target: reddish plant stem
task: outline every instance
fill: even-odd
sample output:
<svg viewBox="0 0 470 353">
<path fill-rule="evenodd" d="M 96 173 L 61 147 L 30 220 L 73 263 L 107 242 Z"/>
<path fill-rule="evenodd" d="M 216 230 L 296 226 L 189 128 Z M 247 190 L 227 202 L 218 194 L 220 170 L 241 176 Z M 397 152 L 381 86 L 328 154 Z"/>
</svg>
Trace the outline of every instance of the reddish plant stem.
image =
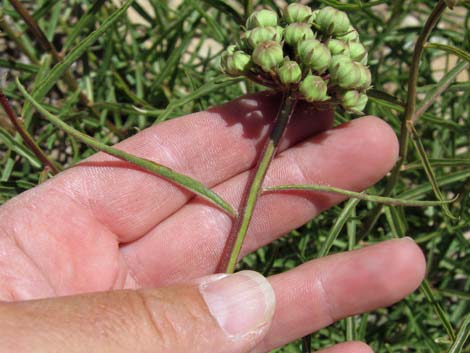
<svg viewBox="0 0 470 353">
<path fill-rule="evenodd" d="M 21 121 L 17 116 L 13 110 L 2 90 L 0 88 L 0 103 L 7 115 L 11 122 L 26 144 L 32 151 L 42 163 L 46 167 L 48 167 L 53 174 L 58 174 L 60 171 L 53 161 L 51 161 L 42 149 L 38 145 L 33 138 L 25 128 Z"/>
</svg>

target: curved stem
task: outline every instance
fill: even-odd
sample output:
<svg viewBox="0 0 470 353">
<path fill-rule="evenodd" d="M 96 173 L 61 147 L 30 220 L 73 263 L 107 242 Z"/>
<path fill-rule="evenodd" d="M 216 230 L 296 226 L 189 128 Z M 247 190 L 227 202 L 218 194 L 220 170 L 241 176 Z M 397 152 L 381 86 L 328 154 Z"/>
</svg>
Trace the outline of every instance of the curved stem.
<svg viewBox="0 0 470 353">
<path fill-rule="evenodd" d="M 290 92 L 284 92 L 276 121 L 266 141 L 256 166 L 248 181 L 247 186 L 242 199 L 238 217 L 235 220 L 228 238 L 220 261 L 217 268 L 217 272 L 222 272 L 233 273 L 251 220 L 256 203 L 260 193 L 263 181 L 269 166 L 277 150 L 279 142 L 282 137 L 294 110 L 297 101 L 290 96 Z"/>
<path fill-rule="evenodd" d="M 408 150 L 409 134 L 408 124 L 413 118 L 416 107 L 416 93 L 419 70 L 419 66 L 426 42 L 433 29 L 439 20 L 442 14 L 447 7 L 445 0 L 440 0 L 436 5 L 427 20 L 421 33 L 416 43 L 413 56 L 408 83 L 407 100 L 405 111 L 402 117 L 400 136 L 400 145 L 399 158 L 392 171 L 387 183 L 383 196 L 390 196 L 398 181 L 400 172 L 407 155 Z M 371 214 L 366 221 L 360 239 L 361 239 L 373 228 L 380 215 L 383 205 L 379 203 L 373 210 Z"/>
</svg>

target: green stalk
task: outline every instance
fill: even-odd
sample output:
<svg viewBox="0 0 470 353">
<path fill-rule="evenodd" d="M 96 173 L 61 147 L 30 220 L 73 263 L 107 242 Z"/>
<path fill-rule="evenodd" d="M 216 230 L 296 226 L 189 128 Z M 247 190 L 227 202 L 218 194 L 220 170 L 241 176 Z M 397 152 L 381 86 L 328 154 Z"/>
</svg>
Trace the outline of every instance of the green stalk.
<svg viewBox="0 0 470 353">
<path fill-rule="evenodd" d="M 442 200 L 431 201 L 427 201 L 393 198 L 367 194 L 363 192 L 356 192 L 339 188 L 324 185 L 306 184 L 298 184 L 296 185 L 284 185 L 271 187 L 264 190 L 266 192 L 293 191 L 300 191 L 323 192 L 337 194 L 346 196 L 350 198 L 379 203 L 385 205 L 415 207 L 423 207 L 445 205 L 453 202 L 457 200 L 458 196 L 450 200 L 445 200 L 441 194 Z"/>
<path fill-rule="evenodd" d="M 285 91 L 283 95 L 277 118 L 267 139 L 252 175 L 250 177 L 242 199 L 238 217 L 235 220 L 228 238 L 220 261 L 217 268 L 217 272 L 233 273 L 235 269 L 237 262 L 253 213 L 256 203 L 261 191 L 262 184 L 269 166 L 278 148 L 279 142 L 283 135 L 294 110 L 296 105 L 296 100 L 290 97 L 290 92 Z"/>
</svg>

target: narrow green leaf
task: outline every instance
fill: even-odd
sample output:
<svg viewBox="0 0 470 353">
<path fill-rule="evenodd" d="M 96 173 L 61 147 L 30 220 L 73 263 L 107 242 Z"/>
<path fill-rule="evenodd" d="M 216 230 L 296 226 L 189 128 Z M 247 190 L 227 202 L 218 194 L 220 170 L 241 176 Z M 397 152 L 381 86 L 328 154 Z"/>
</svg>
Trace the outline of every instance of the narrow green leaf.
<svg viewBox="0 0 470 353">
<path fill-rule="evenodd" d="M 402 113 L 405 112 L 404 103 L 399 100 L 393 96 L 379 90 L 371 89 L 367 94 L 371 102 L 375 103 L 383 107 Z M 422 116 L 422 119 L 430 122 L 460 131 L 462 127 L 457 123 L 453 121 L 438 118 L 433 115 L 425 112 Z"/>
<path fill-rule="evenodd" d="M 25 64 L 15 60 L 11 60 L 1 59 L 0 57 L 0 67 L 20 71 L 31 73 L 37 73 L 39 69 L 36 65 L 29 64 Z"/>
<path fill-rule="evenodd" d="M 71 33 L 67 36 L 67 40 L 62 50 L 66 51 L 73 45 L 74 41 L 83 30 L 91 24 L 95 15 L 101 7 L 105 2 L 105 0 L 96 0 L 93 4 L 74 26 Z"/>
<path fill-rule="evenodd" d="M 415 120 L 425 112 L 434 102 L 447 88 L 451 83 L 456 78 L 459 73 L 468 68 L 469 64 L 468 62 L 459 62 L 453 69 L 446 73 L 442 79 L 427 92 L 425 98 L 421 102 L 417 108 L 413 116 L 413 120 Z"/>
<path fill-rule="evenodd" d="M 336 220 L 328 235 L 319 252 L 318 257 L 326 256 L 329 252 L 334 242 L 343 228 L 346 222 L 350 217 L 352 213 L 355 209 L 360 200 L 358 199 L 350 199 L 346 204 L 338 218 Z"/>
<path fill-rule="evenodd" d="M 460 353 L 463 351 L 464 345 L 467 340 L 470 336 L 470 314 L 467 314 L 465 317 L 463 322 L 460 328 L 452 345 L 448 351 L 448 353 Z"/>
<path fill-rule="evenodd" d="M 440 187 L 450 185 L 454 183 L 463 181 L 470 177 L 470 168 L 465 170 L 441 176 L 437 178 L 437 183 Z M 432 191 L 432 187 L 430 183 L 426 183 L 426 184 L 418 186 L 413 189 L 407 190 L 397 196 L 403 199 L 418 198 L 423 196 L 429 192 Z"/>
<path fill-rule="evenodd" d="M 185 175 L 180 174 L 174 171 L 169 168 L 146 159 L 141 158 L 106 145 L 79 131 L 70 126 L 57 117 L 53 115 L 43 107 L 29 94 L 17 78 L 16 82 L 20 91 L 44 117 L 52 123 L 77 139 L 90 146 L 120 159 L 127 161 L 180 186 L 196 194 L 209 201 L 233 217 L 236 215 L 236 211 L 224 200 L 218 195 L 199 182 Z"/>
<path fill-rule="evenodd" d="M 346 4 L 342 2 L 334 0 L 322 0 L 323 3 L 334 7 L 341 10 L 351 11 L 364 9 L 379 5 L 385 3 L 385 1 L 375 0 L 377 1 L 371 1 L 364 3 L 361 1 L 355 4 Z"/>
<path fill-rule="evenodd" d="M 430 163 L 433 168 L 438 167 L 470 167 L 470 158 L 444 158 L 434 159 L 430 158 L 429 161 Z M 421 161 L 416 161 L 405 165 L 404 171 L 405 170 L 411 170 L 416 169 L 422 167 L 422 165 Z"/>
<path fill-rule="evenodd" d="M 437 314 L 439 319 L 444 327 L 448 335 L 453 342 L 456 338 L 454 330 L 445 311 L 435 297 L 428 281 L 424 280 L 421 285 L 420 289 Z"/>
<path fill-rule="evenodd" d="M 31 165 L 36 168 L 41 168 L 42 164 L 30 149 L 22 144 L 19 139 L 15 139 L 4 129 L 0 127 L 0 141 L 2 141 L 11 149 L 27 160 L 28 160 Z"/>
<path fill-rule="evenodd" d="M 392 198 L 366 194 L 323 185 L 304 185 L 300 184 L 298 185 L 284 185 L 267 188 L 265 191 L 273 192 L 274 191 L 285 191 L 294 190 L 319 192 L 325 192 L 339 194 L 361 200 L 379 203 L 388 205 L 397 206 L 419 207 L 434 206 L 455 202 L 455 198 L 451 200 L 426 201 Z"/>
<path fill-rule="evenodd" d="M 430 182 L 435 195 L 438 200 L 444 201 L 444 198 L 437 182 L 436 177 L 428 158 L 423 145 L 419 136 L 412 122 L 408 126 L 411 133 L 413 143 L 417 151 L 420 158 L 429 181 Z M 451 219 L 457 219 L 452 214 L 447 206 L 447 202 L 445 202 L 440 204 L 445 214 Z"/>
<path fill-rule="evenodd" d="M 177 108 L 185 105 L 200 98 L 200 97 L 205 96 L 214 91 L 219 90 L 226 87 L 239 82 L 243 79 L 237 78 L 232 78 L 220 76 L 206 83 L 194 91 L 187 94 L 183 97 L 179 99 L 171 101 L 163 112 L 156 121 L 156 123 L 163 121 Z"/>
<path fill-rule="evenodd" d="M 225 2 L 221 0 L 204 0 L 202 1 L 208 4 L 231 17 L 239 24 L 243 24 L 243 17 L 239 14 L 237 10 L 236 10 Z"/>
<path fill-rule="evenodd" d="M 64 57 L 62 61 L 55 65 L 42 82 L 33 92 L 32 95 L 36 100 L 40 101 L 49 91 L 62 76 L 71 65 L 98 39 L 102 36 L 105 31 L 109 28 L 123 15 L 134 0 L 127 0 L 121 8 L 115 11 L 112 15 L 108 17 L 98 29 L 94 31 L 75 47 Z"/>
<path fill-rule="evenodd" d="M 451 54 L 455 55 L 464 60 L 468 62 L 470 62 L 470 53 L 458 48 L 451 46 L 443 44 L 437 43 L 427 43 L 426 45 L 425 43 L 425 48 L 439 49 Z"/>
</svg>

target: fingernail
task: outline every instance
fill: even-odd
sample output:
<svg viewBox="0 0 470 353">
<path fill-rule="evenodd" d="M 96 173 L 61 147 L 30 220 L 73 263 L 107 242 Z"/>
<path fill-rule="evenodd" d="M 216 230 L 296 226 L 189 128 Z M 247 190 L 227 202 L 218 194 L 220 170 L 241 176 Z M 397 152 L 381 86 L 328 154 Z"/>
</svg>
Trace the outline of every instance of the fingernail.
<svg viewBox="0 0 470 353">
<path fill-rule="evenodd" d="M 413 238 L 409 236 L 406 236 L 401 239 L 409 241 L 415 243 L 416 243 L 414 239 Z"/>
<path fill-rule="evenodd" d="M 210 312 L 223 330 L 230 336 L 239 336 L 251 333 L 259 329 L 270 322 L 274 313 L 275 303 L 275 299 L 274 292 L 268 280 L 259 273 L 252 271 L 242 271 L 208 283 L 204 283 L 199 286 L 202 295 L 208 307 Z"/>
</svg>

